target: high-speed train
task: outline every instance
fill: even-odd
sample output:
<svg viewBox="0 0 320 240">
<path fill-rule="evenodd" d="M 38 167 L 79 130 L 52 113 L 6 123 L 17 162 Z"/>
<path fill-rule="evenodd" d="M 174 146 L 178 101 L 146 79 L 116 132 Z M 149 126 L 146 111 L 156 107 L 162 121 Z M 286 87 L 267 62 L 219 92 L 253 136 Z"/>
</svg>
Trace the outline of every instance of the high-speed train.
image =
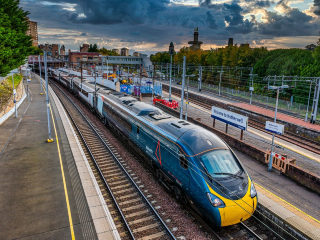
<svg viewBox="0 0 320 240">
<path fill-rule="evenodd" d="M 189 204 L 196 212 L 216 226 L 221 227 L 236 224 L 249 218 L 254 212 L 257 206 L 257 193 L 253 183 L 245 168 L 227 143 L 211 132 L 187 121 L 179 119 L 165 113 L 158 108 L 121 93 L 107 90 L 102 88 L 95 93 L 94 83 L 87 81 L 80 83 L 80 79 L 75 77 L 65 77 L 60 71 L 60 78 L 54 77 L 76 94 L 92 108 L 97 112 L 106 125 L 112 128 L 123 138 L 154 168 L 161 183 L 174 194 L 177 200 Z M 58 76 L 59 70 L 55 70 L 54 76 Z"/>
</svg>

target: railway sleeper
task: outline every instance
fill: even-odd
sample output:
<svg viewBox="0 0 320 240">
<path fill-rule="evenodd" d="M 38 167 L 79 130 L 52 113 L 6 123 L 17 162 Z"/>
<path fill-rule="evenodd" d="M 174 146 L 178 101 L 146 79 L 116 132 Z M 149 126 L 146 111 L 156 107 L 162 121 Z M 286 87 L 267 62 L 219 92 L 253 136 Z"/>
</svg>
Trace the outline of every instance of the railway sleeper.
<svg viewBox="0 0 320 240">
<path fill-rule="evenodd" d="M 138 195 L 135 191 L 134 193 L 119 197 L 116 197 L 117 201 L 119 198 L 119 200 L 133 197 L 138 196 Z"/>
<path fill-rule="evenodd" d="M 132 230 L 133 233 L 135 233 L 147 230 L 154 228 L 159 227 L 159 224 L 157 223 L 153 223 L 155 224 L 146 225 L 148 226 L 141 227 L 137 229 Z"/>
<path fill-rule="evenodd" d="M 129 207 L 121 209 L 124 211 L 127 211 L 141 208 L 145 207 L 145 204 L 141 203 L 141 204 Z"/>
<path fill-rule="evenodd" d="M 121 206 L 131 203 L 138 202 L 140 201 L 141 203 L 141 199 L 139 198 L 133 198 L 135 199 L 128 200 L 124 202 L 119 203 L 118 205 Z"/>
<path fill-rule="evenodd" d="M 128 187 L 132 185 L 128 183 L 127 184 L 119 186 L 111 187 L 112 191 L 126 187 Z"/>
</svg>

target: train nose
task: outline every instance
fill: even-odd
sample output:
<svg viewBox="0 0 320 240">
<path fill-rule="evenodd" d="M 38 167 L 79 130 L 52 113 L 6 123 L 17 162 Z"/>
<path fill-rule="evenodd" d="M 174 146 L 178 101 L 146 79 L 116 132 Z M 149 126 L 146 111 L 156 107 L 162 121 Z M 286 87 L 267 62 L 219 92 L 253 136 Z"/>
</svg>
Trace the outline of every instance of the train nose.
<svg viewBox="0 0 320 240">
<path fill-rule="evenodd" d="M 218 209 L 220 210 L 221 220 L 221 226 L 227 226 L 239 223 L 240 222 L 244 221 L 252 216 L 256 208 L 257 204 L 257 199 L 256 197 L 252 198 L 249 196 L 249 198 L 244 198 L 236 201 L 231 206 L 231 204 L 227 206 L 224 208 Z"/>
</svg>

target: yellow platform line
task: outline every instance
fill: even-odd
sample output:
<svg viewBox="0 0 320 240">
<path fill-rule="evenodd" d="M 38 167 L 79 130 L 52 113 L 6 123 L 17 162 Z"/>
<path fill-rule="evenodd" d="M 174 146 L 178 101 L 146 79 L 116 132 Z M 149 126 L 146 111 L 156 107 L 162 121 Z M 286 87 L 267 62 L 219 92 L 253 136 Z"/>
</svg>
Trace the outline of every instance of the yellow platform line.
<svg viewBox="0 0 320 240">
<path fill-rule="evenodd" d="M 73 224 L 72 218 L 69 201 L 67 188 L 65 178 L 63 165 L 61 155 L 59 144 L 55 122 L 53 116 L 51 105 L 49 105 L 54 128 L 56 139 L 57 146 L 59 157 L 60 162 L 61 170 L 63 181 L 65 195 L 67 207 L 69 220 L 70 228 L 72 239 L 72 240 L 76 240 L 75 239 Z M 44 88 L 45 93 L 46 93 L 46 89 Z M 40 83 L 41 85 L 41 82 Z"/>
<path fill-rule="evenodd" d="M 254 183 L 255 185 L 272 195 L 281 201 L 298 211 L 311 219 L 320 224 L 320 221 L 309 215 L 303 211 L 291 204 L 285 200 L 281 198 L 275 194 L 271 192 L 265 188 L 261 186 L 255 182 Z"/>
</svg>

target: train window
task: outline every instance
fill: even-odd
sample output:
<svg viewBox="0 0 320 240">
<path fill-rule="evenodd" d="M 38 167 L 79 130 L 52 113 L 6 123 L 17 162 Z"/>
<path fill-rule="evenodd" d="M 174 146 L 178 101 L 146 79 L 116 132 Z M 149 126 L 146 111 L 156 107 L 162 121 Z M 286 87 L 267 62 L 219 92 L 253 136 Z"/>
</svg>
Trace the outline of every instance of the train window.
<svg viewBox="0 0 320 240">
<path fill-rule="evenodd" d="M 185 156 L 186 155 L 182 154 L 179 150 L 179 158 L 180 166 L 185 169 L 188 169 L 188 161 Z"/>
<path fill-rule="evenodd" d="M 139 134 L 139 126 L 137 126 L 137 134 Z"/>
</svg>

